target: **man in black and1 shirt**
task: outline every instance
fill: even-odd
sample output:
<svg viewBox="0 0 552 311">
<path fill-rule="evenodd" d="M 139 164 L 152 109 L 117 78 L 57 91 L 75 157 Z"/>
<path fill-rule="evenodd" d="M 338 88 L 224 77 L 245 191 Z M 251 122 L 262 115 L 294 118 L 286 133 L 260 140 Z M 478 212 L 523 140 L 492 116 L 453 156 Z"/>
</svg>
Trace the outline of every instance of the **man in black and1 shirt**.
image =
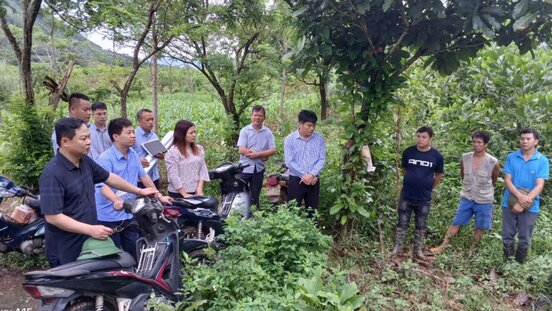
<svg viewBox="0 0 552 311">
<path fill-rule="evenodd" d="M 403 247 L 405 235 L 410 221 L 410 217 L 413 211 L 415 215 L 415 236 L 413 244 L 413 257 L 421 259 L 425 258 L 422 251 L 423 240 L 427 227 L 427 219 L 430 208 L 432 191 L 438 184 L 442 177 L 444 169 L 444 163 L 443 156 L 435 149 L 431 147 L 433 132 L 431 128 L 423 126 L 416 131 L 416 145 L 406 148 L 402 154 L 403 184 L 398 210 L 398 225 L 396 231 L 396 237 L 395 246 L 391 254 L 395 255 L 401 252 Z"/>
<path fill-rule="evenodd" d="M 109 173 L 87 156 L 91 144 L 89 130 L 83 121 L 75 118 L 65 118 L 57 121 L 55 125 L 55 132 L 60 150 L 46 166 L 40 177 L 39 184 L 41 199 L 41 211 L 45 216 L 46 221 L 45 234 L 45 245 L 46 257 L 52 268 L 75 260 L 79 256 L 84 241 L 89 237 L 100 239 L 105 239 L 112 234 L 113 229 L 97 224 L 97 219 L 94 190 L 94 184 L 102 182 L 121 190 L 141 195 L 149 195 L 156 194 L 157 190 L 150 188 L 142 189 L 130 184 L 115 174 Z"/>
</svg>

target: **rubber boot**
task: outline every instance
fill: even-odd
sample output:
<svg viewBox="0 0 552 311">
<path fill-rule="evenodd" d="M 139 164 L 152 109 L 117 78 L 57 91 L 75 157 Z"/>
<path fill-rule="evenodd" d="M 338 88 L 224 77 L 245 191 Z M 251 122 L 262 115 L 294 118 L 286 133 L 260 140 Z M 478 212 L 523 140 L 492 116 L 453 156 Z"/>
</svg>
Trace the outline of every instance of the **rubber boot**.
<svg viewBox="0 0 552 311">
<path fill-rule="evenodd" d="M 422 259 L 422 260 L 426 259 L 426 257 L 423 253 L 422 248 L 423 250 L 423 243 L 426 230 L 424 229 L 416 229 L 415 231 L 415 235 L 413 245 L 412 254 L 415 260 L 416 259 Z"/>
<path fill-rule="evenodd" d="M 398 227 L 397 226 L 396 233 L 395 245 L 394 247 L 390 254 L 391 256 L 395 256 L 401 253 L 403 249 L 404 244 L 404 240 L 406 232 L 406 229 L 405 229 Z"/>
<path fill-rule="evenodd" d="M 503 243 L 504 257 L 505 262 L 515 255 L 515 248 L 514 243 Z"/>
<path fill-rule="evenodd" d="M 523 248 L 518 246 L 517 250 L 515 254 L 515 259 L 519 264 L 523 264 L 524 263 L 528 248 Z"/>
</svg>

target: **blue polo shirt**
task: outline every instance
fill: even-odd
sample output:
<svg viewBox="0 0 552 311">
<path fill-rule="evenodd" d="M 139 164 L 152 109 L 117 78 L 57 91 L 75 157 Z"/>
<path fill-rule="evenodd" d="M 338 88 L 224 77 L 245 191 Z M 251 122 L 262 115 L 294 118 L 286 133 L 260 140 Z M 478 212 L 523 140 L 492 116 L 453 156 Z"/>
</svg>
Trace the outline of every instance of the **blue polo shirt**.
<svg viewBox="0 0 552 311">
<path fill-rule="evenodd" d="M 131 147 L 128 152 L 127 158 L 117 149 L 114 144 L 96 159 L 96 162 L 103 168 L 109 172 L 115 173 L 131 184 L 136 185 L 139 180 L 139 178 L 146 175 L 145 171 L 141 164 L 137 154 Z M 121 211 L 114 210 L 113 206 L 113 202 L 109 200 L 101 193 L 101 189 L 105 184 L 97 184 L 95 191 L 96 207 L 98 220 L 107 222 L 120 221 L 133 218 L 132 214 Z M 114 193 L 123 200 L 130 199 L 134 199 L 137 195 L 111 188 Z"/>
<path fill-rule="evenodd" d="M 269 128 L 263 125 L 259 131 L 258 131 L 250 124 L 240 130 L 239 137 L 237 144 L 238 147 L 242 147 L 253 150 L 255 152 L 261 152 L 269 149 L 276 148 L 275 142 L 273 134 Z M 251 159 L 243 155 L 240 155 L 240 163 L 250 165 L 243 170 L 244 173 L 254 173 L 255 167 L 257 172 L 262 172 L 265 168 L 264 162 L 261 158 Z"/>
<path fill-rule="evenodd" d="M 537 179 L 549 179 L 549 160 L 536 149 L 535 152 L 531 158 L 527 162 L 523 157 L 521 150 L 519 150 L 509 154 L 507 157 L 505 166 L 503 171 L 505 175 L 508 174 L 512 176 L 512 182 L 517 189 L 524 188 L 531 190 L 536 186 Z M 533 206 L 529 210 L 529 212 L 538 214 L 540 210 L 540 196 L 536 196 Z M 510 191 L 506 188 L 502 203 L 503 208 L 507 208 Z"/>
<path fill-rule="evenodd" d="M 139 158 L 147 157 L 149 155 L 146 150 L 142 147 L 142 143 L 151 141 L 157 139 L 159 139 L 158 135 L 151 131 L 147 133 L 139 126 L 135 129 L 136 141 L 133 147 L 137 154 Z M 153 168 L 148 172 L 153 181 L 159 180 L 159 169 L 157 163 L 156 163 Z"/>
<path fill-rule="evenodd" d="M 46 215 L 63 214 L 78 221 L 92 225 L 97 223 L 97 218 L 94 191 L 94 184 L 103 182 L 108 179 L 109 173 L 93 161 L 90 157 L 86 156 L 80 160 L 79 167 L 77 167 L 61 154 L 57 153 L 46 166 L 41 175 L 39 181 L 41 212 Z M 65 231 L 46 222 L 45 231 L 45 245 L 46 259 L 55 266 L 67 263 L 76 260 L 80 253 L 82 245 L 89 236 Z"/>
</svg>

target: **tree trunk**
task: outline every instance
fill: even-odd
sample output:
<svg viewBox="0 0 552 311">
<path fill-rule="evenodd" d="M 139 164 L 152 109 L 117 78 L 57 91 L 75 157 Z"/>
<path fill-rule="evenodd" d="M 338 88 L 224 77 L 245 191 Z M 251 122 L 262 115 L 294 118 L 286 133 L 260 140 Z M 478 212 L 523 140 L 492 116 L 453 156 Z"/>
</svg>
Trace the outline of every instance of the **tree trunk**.
<svg viewBox="0 0 552 311">
<path fill-rule="evenodd" d="M 277 130 L 280 131 L 281 124 L 283 123 L 283 113 L 285 100 L 286 90 L 287 78 L 287 74 L 286 67 L 284 66 L 282 67 L 281 78 L 281 89 L 278 119 Z"/>
<path fill-rule="evenodd" d="M 319 90 L 321 109 L 321 120 L 326 120 L 327 118 L 327 78 L 325 75 L 321 74 L 319 76 Z"/>
<path fill-rule="evenodd" d="M 159 124 L 158 101 L 158 71 L 157 54 L 152 55 L 151 70 L 152 95 L 153 112 L 154 116 L 154 132 L 159 133 Z M 154 21 L 152 27 L 152 46 L 156 48 L 158 44 L 157 40 L 156 23 L 156 17 L 154 14 Z"/>
<path fill-rule="evenodd" d="M 64 91 L 68 81 L 71 75 L 75 64 L 75 60 L 72 60 L 68 65 L 68 66 L 62 79 L 54 91 L 51 96 L 50 103 L 50 104 L 53 108 L 54 112 L 57 108 L 57 106 L 59 102 L 60 98 Z"/>
</svg>

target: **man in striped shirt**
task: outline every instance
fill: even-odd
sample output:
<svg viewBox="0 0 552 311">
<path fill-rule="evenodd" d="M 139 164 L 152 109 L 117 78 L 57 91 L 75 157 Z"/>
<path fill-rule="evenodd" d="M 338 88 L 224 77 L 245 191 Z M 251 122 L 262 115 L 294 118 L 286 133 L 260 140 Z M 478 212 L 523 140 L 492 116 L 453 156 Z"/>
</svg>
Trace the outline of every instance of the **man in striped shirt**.
<svg viewBox="0 0 552 311">
<path fill-rule="evenodd" d="M 284 150 L 285 162 L 289 171 L 289 180 L 287 189 L 288 193 L 288 200 L 296 200 L 298 205 L 304 201 L 306 207 L 311 211 L 316 210 L 319 204 L 319 196 L 320 186 L 319 175 L 324 167 L 326 159 L 326 147 L 323 137 L 315 131 L 317 116 L 313 111 L 303 110 L 299 113 L 298 120 L 298 130 L 293 132 L 287 136 L 284 142 Z"/>
</svg>

